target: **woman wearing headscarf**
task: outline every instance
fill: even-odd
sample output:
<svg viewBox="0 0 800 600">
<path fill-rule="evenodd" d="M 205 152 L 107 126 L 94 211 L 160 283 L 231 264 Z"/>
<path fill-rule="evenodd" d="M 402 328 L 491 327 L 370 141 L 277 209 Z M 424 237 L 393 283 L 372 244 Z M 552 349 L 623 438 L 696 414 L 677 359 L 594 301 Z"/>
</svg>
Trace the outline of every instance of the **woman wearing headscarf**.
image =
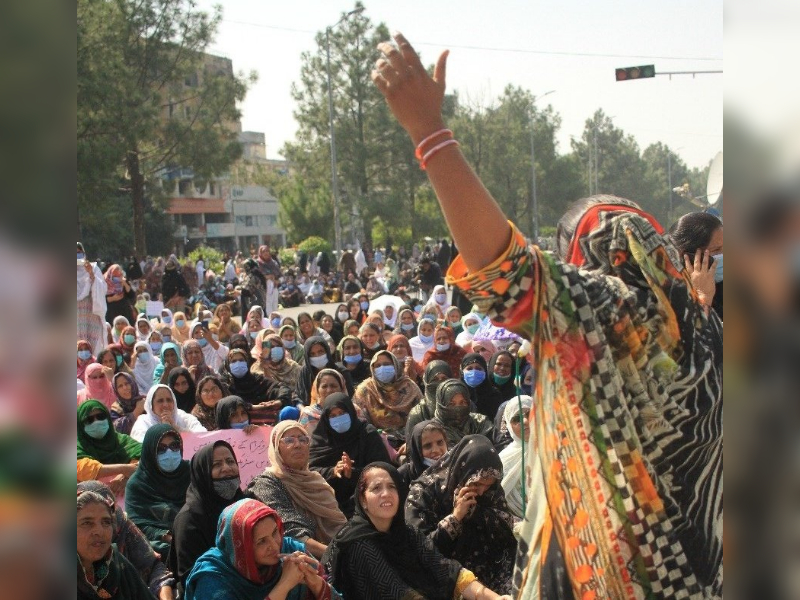
<svg viewBox="0 0 800 600">
<path fill-rule="evenodd" d="M 437 325 L 434 331 L 434 347 L 428 350 L 425 354 L 421 363 L 423 369 L 431 360 L 440 360 L 447 362 L 453 372 L 458 372 L 462 360 L 466 354 L 463 348 L 455 344 L 455 335 L 450 327 L 443 325 Z"/>
<path fill-rule="evenodd" d="M 434 340 L 434 333 L 436 325 L 436 321 L 428 317 L 424 317 L 419 320 L 417 327 L 417 335 L 409 339 L 409 343 L 412 349 L 412 355 L 415 361 L 421 363 L 427 351 L 435 349 Z"/>
<path fill-rule="evenodd" d="M 107 286 L 102 273 L 96 263 L 91 263 L 87 260 L 84 248 L 81 243 L 77 243 L 77 338 L 88 342 L 91 348 L 100 349 L 106 345 L 105 338 L 105 319 L 107 308 L 105 301 Z"/>
<path fill-rule="evenodd" d="M 422 377 L 424 370 L 413 358 L 413 353 L 408 338 L 400 334 L 394 334 L 389 339 L 387 343 L 387 350 L 395 356 L 403 367 L 404 374 L 420 386 L 422 383 Z"/>
<path fill-rule="evenodd" d="M 456 560 L 471 571 L 491 589 L 509 594 L 512 586 L 512 575 L 517 544 L 513 534 L 514 520 L 508 509 L 500 481 L 502 477 L 502 461 L 491 443 L 482 435 L 468 435 L 446 455 L 411 484 L 405 507 L 406 522 L 428 537 L 443 555 Z"/>
<path fill-rule="evenodd" d="M 405 426 L 409 413 L 422 397 L 422 393 L 414 381 L 405 375 L 403 367 L 395 356 L 385 349 L 375 354 L 370 364 L 371 376 L 359 385 L 353 397 L 353 403 L 365 416 L 368 423 L 401 441 L 405 441 Z"/>
<path fill-rule="evenodd" d="M 114 521 L 112 542 L 119 553 L 123 555 L 133 566 L 135 570 L 149 588 L 151 594 L 160 600 L 173 599 L 174 595 L 175 578 L 152 548 L 140 529 L 130 520 L 123 509 L 115 504 L 113 517 Z M 114 504 L 116 497 L 114 493 L 106 484 L 95 480 L 91 480 L 77 483 L 78 495 L 86 491 L 98 493 L 110 504 Z"/>
<path fill-rule="evenodd" d="M 511 352 L 503 350 L 494 353 L 488 365 L 489 380 L 493 387 L 498 390 L 502 403 L 517 395 L 517 391 L 515 383 L 515 359 Z"/>
<path fill-rule="evenodd" d="M 309 339 L 313 337 L 322 337 L 328 344 L 332 353 L 336 346 L 329 334 L 321 328 L 316 326 L 310 314 L 306 312 L 302 312 L 297 315 L 297 321 L 298 325 L 297 332 L 297 339 L 298 343 L 303 344 Z"/>
<path fill-rule="evenodd" d="M 97 400 L 89 400 L 77 408 L 77 481 L 113 477 L 109 484 L 116 493 L 123 493 L 126 480 L 134 473 L 141 451 L 141 444 L 129 436 L 117 432 L 112 425 L 109 410 Z"/>
<path fill-rule="evenodd" d="M 136 332 L 134 327 L 130 325 L 126 325 L 122 331 L 119 340 L 119 345 L 122 349 L 125 362 L 128 366 L 131 366 L 134 352 L 134 348 L 136 341 Z"/>
<path fill-rule="evenodd" d="M 295 328 L 290 324 L 283 324 L 278 331 L 278 334 L 282 341 L 284 349 L 286 350 L 290 358 L 303 368 L 305 360 L 304 346 L 297 343 L 296 332 Z"/>
<path fill-rule="evenodd" d="M 463 381 L 456 379 L 450 379 L 441 383 L 436 390 L 436 407 L 434 415 L 434 420 L 443 426 L 447 433 L 448 447 L 454 447 L 465 435 L 480 434 L 486 436 L 489 440 L 494 441 L 495 435 L 493 422 L 480 413 L 472 412 L 470 401 L 470 390 Z"/>
<path fill-rule="evenodd" d="M 321 566 L 305 553 L 305 544 L 285 535 L 282 520 L 275 510 L 255 499 L 242 499 L 223 510 L 218 523 L 215 545 L 199 557 L 186 582 L 186 600 L 226 599 L 261 600 L 272 597 L 290 600 L 342 600 L 325 580 Z"/>
<path fill-rule="evenodd" d="M 174 311 L 181 311 L 184 307 L 188 299 L 191 295 L 191 291 L 187 282 L 182 273 L 181 267 L 175 254 L 169 256 L 164 269 L 164 275 L 161 281 L 161 289 L 162 297 L 165 307 L 172 309 Z M 174 340 L 179 343 L 183 342 L 183 339 L 178 339 L 176 335 Z M 178 312 L 175 312 L 175 319 L 178 320 Z M 186 315 L 182 315 L 184 319 Z"/>
<path fill-rule="evenodd" d="M 111 330 L 112 337 L 114 344 L 119 343 L 123 330 L 131 324 L 127 316 L 119 315 L 112 320 L 114 321 L 109 321 L 112 325 L 112 332 Z"/>
<path fill-rule="evenodd" d="M 500 405 L 503 399 L 498 389 L 493 386 L 489 378 L 486 362 L 479 353 L 469 353 L 464 356 L 459 369 L 462 379 L 469 389 L 469 398 L 471 405 L 477 413 L 484 415 L 492 422 L 497 414 Z"/>
<path fill-rule="evenodd" d="M 337 368 L 345 370 L 349 373 L 354 386 L 357 386 L 372 375 L 369 366 L 369 362 L 364 360 L 363 353 L 363 345 L 360 339 L 355 336 L 347 335 L 342 338 L 336 351 L 342 360 L 337 363 Z"/>
<path fill-rule="evenodd" d="M 463 327 L 461 323 L 462 314 L 460 309 L 456 306 L 452 305 L 445 311 L 445 325 L 451 328 L 456 338 L 463 331 Z"/>
<path fill-rule="evenodd" d="M 456 344 L 463 348 L 471 347 L 472 340 L 474 335 L 479 329 L 481 322 L 480 316 L 473 312 L 469 312 L 461 318 L 462 331 L 456 336 Z"/>
<path fill-rule="evenodd" d="M 155 370 L 158 365 L 158 360 L 153 355 L 150 347 L 147 342 L 141 341 L 134 344 L 134 352 L 132 356 L 132 370 L 135 378 L 140 389 L 145 394 L 153 384 L 153 378 Z"/>
<path fill-rule="evenodd" d="M 239 286 L 241 290 L 241 295 L 240 299 L 242 312 L 242 322 L 246 322 L 251 306 L 264 306 L 266 299 L 266 292 L 267 282 L 265 276 L 261 273 L 255 260 L 251 259 L 247 259 L 244 264 Z"/>
<path fill-rule="evenodd" d="M 107 309 L 105 315 L 105 322 L 113 322 L 115 317 L 119 316 L 123 316 L 131 322 L 136 318 L 134 307 L 136 300 L 136 293 L 125 278 L 123 270 L 119 264 L 112 264 L 105 272 L 104 277 L 106 285 L 105 301 Z"/>
<path fill-rule="evenodd" d="M 131 432 L 131 437 L 140 442 L 144 439 L 144 436 L 149 428 L 159 423 L 168 423 L 174 426 L 179 431 L 205 432 L 206 430 L 195 417 L 178 408 L 173 392 L 168 386 L 159 384 L 154 386 L 148 391 L 144 406 L 145 412 L 136 421 Z"/>
<path fill-rule="evenodd" d="M 417 332 L 417 327 L 416 318 L 412 309 L 408 307 L 399 309 L 395 326 L 393 333 L 402 335 L 409 339 L 416 336 Z"/>
<path fill-rule="evenodd" d="M 344 378 L 339 370 L 326 368 L 319 371 L 312 385 L 310 401 L 309 405 L 300 407 L 300 414 L 297 420 L 303 425 L 309 434 L 313 433 L 314 429 L 317 425 L 322 413 L 324 400 L 331 394 L 345 392 L 346 390 L 346 384 Z"/>
<path fill-rule="evenodd" d="M 443 322 L 446 320 L 446 312 L 450 305 L 444 285 L 435 285 L 428 304 L 426 307 L 435 307 L 437 314 L 437 318 Z"/>
<path fill-rule="evenodd" d="M 385 343 L 382 335 L 383 327 L 369 321 L 361 325 L 358 336 L 362 343 L 364 349 L 363 354 L 365 360 L 370 362 L 377 352 L 385 349 Z"/>
<path fill-rule="evenodd" d="M 249 339 L 242 334 L 238 333 L 231 336 L 228 346 L 229 347 L 229 351 L 233 349 L 240 349 L 246 352 L 251 353 L 251 345 Z M 251 355 L 248 361 L 251 367 L 254 361 Z"/>
<path fill-rule="evenodd" d="M 197 385 L 195 395 L 195 403 L 191 410 L 191 414 L 196 417 L 205 428 L 209 431 L 213 431 L 217 429 L 217 405 L 224 397 L 228 396 L 228 392 L 227 387 L 219 376 L 215 375 L 210 375 L 203 378 Z"/>
<path fill-rule="evenodd" d="M 131 374 L 133 373 L 125 362 L 122 348 L 116 344 L 110 344 L 98 353 L 97 358 L 97 362 L 102 365 L 111 369 L 112 373 L 125 372 Z"/>
<path fill-rule="evenodd" d="M 128 516 L 146 536 L 154 550 L 165 558 L 171 546 L 173 519 L 184 505 L 189 481 L 189 462 L 183 459 L 183 443 L 179 432 L 169 424 L 159 424 L 150 428 L 145 435 L 142 445 L 142 451 L 138 469 L 126 484 L 125 506 Z"/>
<path fill-rule="evenodd" d="M 172 369 L 169 373 L 166 382 L 176 399 L 177 405 L 179 409 L 187 413 L 191 412 L 195 404 L 196 392 L 197 385 L 187 368 L 179 366 Z"/>
<path fill-rule="evenodd" d="M 112 405 L 110 411 L 114 427 L 118 432 L 129 435 L 136 420 L 143 412 L 145 396 L 141 393 L 134 377 L 126 373 L 118 373 L 113 376 L 111 385 L 116 399 Z"/>
<path fill-rule="evenodd" d="M 77 342 L 77 379 L 79 379 L 85 383 L 85 372 L 88 365 L 96 362 L 96 358 L 93 356 L 91 344 L 86 340 L 80 338 Z"/>
<path fill-rule="evenodd" d="M 86 387 L 77 393 L 77 404 L 80 405 L 88 400 L 93 399 L 97 400 L 103 403 L 106 408 L 110 410 L 116 399 L 111 384 L 105 374 L 103 365 L 94 362 L 87 367 L 86 372 L 85 383 Z"/>
<path fill-rule="evenodd" d="M 446 454 L 448 448 L 447 443 L 446 431 L 440 424 L 432 420 L 426 420 L 418 423 L 414 426 L 407 440 L 407 461 L 397 469 L 406 488 L 428 468 Z"/>
<path fill-rule="evenodd" d="M 296 389 L 300 374 L 301 368 L 291 357 L 290 353 L 284 348 L 284 343 L 280 336 L 274 333 L 268 333 L 269 330 L 265 330 L 256 337 L 256 342 L 251 351 L 254 361 L 250 367 L 251 372 L 262 375 L 287 387 L 291 390 Z"/>
<path fill-rule="evenodd" d="M 171 327 L 173 344 L 174 343 L 181 345 L 191 337 L 191 333 L 188 321 L 184 312 L 180 311 L 176 311 L 174 314 L 174 319 Z"/>
<path fill-rule="evenodd" d="M 309 470 L 309 451 L 310 437 L 298 421 L 288 420 L 280 422 L 273 430 L 270 439 L 269 452 L 270 466 L 260 475 L 254 478 L 248 487 L 247 493 L 273 508 L 280 514 L 286 529 L 286 534 L 306 544 L 307 550 L 320 559 L 331 539 L 346 522 L 346 518 L 339 508 L 332 488 L 317 471 Z"/>
<path fill-rule="evenodd" d="M 136 335 L 138 341 L 147 341 L 147 339 L 152 330 L 150 322 L 145 315 L 141 314 L 137 318 L 135 323 Z"/>
<path fill-rule="evenodd" d="M 333 359 L 331 349 L 322 337 L 312 337 L 305 342 L 304 346 L 305 360 L 300 373 L 296 390 L 296 395 L 303 404 L 309 405 L 312 385 L 319 371 L 326 368 L 337 370 L 341 373 L 345 381 L 348 395 L 352 395 L 353 391 L 352 379 L 346 369 L 338 369 Z"/>
<path fill-rule="evenodd" d="M 358 419 L 354 405 L 346 393 L 335 393 L 325 399 L 320 420 L 312 435 L 309 466 L 312 470 L 318 471 L 334 490 L 340 510 L 349 518 L 354 511 L 353 494 L 362 468 L 371 462 L 378 461 L 388 462 L 389 458 L 387 450 L 380 435 L 374 427 Z"/>
<path fill-rule="evenodd" d="M 424 395 L 418 404 L 412 408 L 406 423 L 406 438 L 410 437 L 412 431 L 415 425 L 421 421 L 430 420 L 434 418 L 436 410 L 436 392 L 440 384 L 444 381 L 453 377 L 453 373 L 449 366 L 446 362 L 434 360 L 427 364 L 423 375 Z"/>
<path fill-rule="evenodd" d="M 509 509 L 516 518 L 521 519 L 525 516 L 525 504 L 534 501 L 543 493 L 542 476 L 539 470 L 529 476 L 530 480 L 526 487 L 523 501 L 522 477 L 525 464 L 523 458 L 523 442 L 526 453 L 531 452 L 535 439 L 530 435 L 530 412 L 532 405 L 532 400 L 530 396 L 520 396 L 506 403 L 503 415 L 503 420 L 513 441 L 499 453 L 503 466 L 503 477 L 501 482 Z"/>
<path fill-rule="evenodd" d="M 185 584 L 186 579 L 200 556 L 214 545 L 217 521 L 224 508 L 244 497 L 240 484 L 239 469 L 234 450 L 227 441 L 219 440 L 201 447 L 190 460 L 190 483 L 186 493 L 186 502 L 175 517 L 172 528 L 173 534 L 170 551 L 168 555 L 168 566 L 181 583 Z"/>
<path fill-rule="evenodd" d="M 218 372 L 222 364 L 227 357 L 229 349 L 226 345 L 220 343 L 213 338 L 210 329 L 205 328 L 201 322 L 196 322 L 191 326 L 190 331 L 191 339 L 184 343 L 184 352 L 190 342 L 196 342 L 199 346 L 203 356 L 203 362 L 214 372 Z M 184 362 L 188 369 L 191 363 L 184 358 Z M 199 369 L 194 373 L 197 382 L 199 380 L 198 373 Z M 203 373 L 201 377 L 206 375 L 211 373 Z"/>
<path fill-rule="evenodd" d="M 222 343 L 227 343 L 232 335 L 239 332 L 236 324 L 232 319 L 232 312 L 231 308 L 228 304 L 223 303 L 218 305 L 214 311 L 214 317 L 210 326 L 216 329 L 214 331 L 218 337 L 218 341 Z"/>
<path fill-rule="evenodd" d="M 454 597 L 472 600 L 479 598 L 496 599 L 500 597 L 479 583 L 475 575 L 455 561 L 444 557 L 422 534 L 405 524 L 402 504 L 405 494 L 403 483 L 396 469 L 387 463 L 378 462 L 367 465 L 359 477 L 355 501 L 355 514 L 335 537 L 323 559 L 331 578 L 331 583 L 343 592 L 344 597 L 368 600 L 381 600 L 385 598 L 424 598 L 432 600 L 449 600 Z"/>
<path fill-rule="evenodd" d="M 292 394 L 289 388 L 262 375 L 251 372 L 247 361 L 249 354 L 243 350 L 235 349 L 231 350 L 220 371 L 220 375 L 230 394 L 243 398 L 249 405 L 248 409 L 253 424 L 266 425 L 273 425 L 277 420 L 277 415 L 283 407 L 292 405 Z"/>
</svg>

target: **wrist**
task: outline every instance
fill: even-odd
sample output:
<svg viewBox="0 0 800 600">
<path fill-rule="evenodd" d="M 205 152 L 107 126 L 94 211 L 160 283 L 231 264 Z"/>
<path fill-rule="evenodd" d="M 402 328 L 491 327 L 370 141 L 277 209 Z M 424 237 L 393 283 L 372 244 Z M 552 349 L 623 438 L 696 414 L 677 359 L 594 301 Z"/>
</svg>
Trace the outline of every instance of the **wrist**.
<svg viewBox="0 0 800 600">
<path fill-rule="evenodd" d="M 446 128 L 443 120 L 440 115 L 437 118 L 413 128 L 409 128 L 408 132 L 415 146 L 418 146 L 422 141 L 435 132 Z"/>
</svg>

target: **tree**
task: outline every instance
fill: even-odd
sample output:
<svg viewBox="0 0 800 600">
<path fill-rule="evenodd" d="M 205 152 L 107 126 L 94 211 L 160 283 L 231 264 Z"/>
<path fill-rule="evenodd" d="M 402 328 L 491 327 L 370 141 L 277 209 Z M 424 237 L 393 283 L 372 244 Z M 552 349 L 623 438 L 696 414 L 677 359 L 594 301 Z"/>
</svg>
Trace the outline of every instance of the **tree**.
<svg viewBox="0 0 800 600">
<path fill-rule="evenodd" d="M 642 154 L 646 170 L 646 185 L 651 195 L 650 201 L 642 198 L 643 207 L 654 216 L 667 228 L 675 219 L 678 205 L 683 203 L 680 195 L 671 190 L 688 182 L 688 168 L 681 158 L 667 146 L 659 142 L 647 147 Z"/>
<path fill-rule="evenodd" d="M 160 212 L 164 202 L 161 180 L 167 170 L 188 166 L 198 178 L 207 179 L 224 172 L 241 151 L 233 125 L 240 117 L 236 103 L 244 98 L 249 80 L 226 69 L 224 59 L 213 59 L 204 54 L 212 40 L 221 17 L 219 7 L 211 15 L 196 9 L 195 0 L 78 0 L 78 174 L 79 218 L 93 211 L 110 196 L 127 195 L 132 206 L 134 252 L 140 255 L 146 253 L 145 216 L 148 211 Z"/>
</svg>

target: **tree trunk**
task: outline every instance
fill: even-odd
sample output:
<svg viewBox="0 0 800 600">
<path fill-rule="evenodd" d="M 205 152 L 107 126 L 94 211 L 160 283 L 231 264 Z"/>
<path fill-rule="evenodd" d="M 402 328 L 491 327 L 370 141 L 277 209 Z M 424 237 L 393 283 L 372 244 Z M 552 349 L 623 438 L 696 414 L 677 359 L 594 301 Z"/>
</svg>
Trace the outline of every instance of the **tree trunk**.
<svg viewBox="0 0 800 600">
<path fill-rule="evenodd" d="M 145 207 L 144 192 L 144 177 L 141 172 L 138 154 L 138 150 L 133 150 L 128 152 L 126 161 L 128 173 L 131 181 L 131 192 L 133 208 L 134 244 L 134 254 L 138 257 L 146 256 L 147 252 L 144 222 Z"/>
</svg>

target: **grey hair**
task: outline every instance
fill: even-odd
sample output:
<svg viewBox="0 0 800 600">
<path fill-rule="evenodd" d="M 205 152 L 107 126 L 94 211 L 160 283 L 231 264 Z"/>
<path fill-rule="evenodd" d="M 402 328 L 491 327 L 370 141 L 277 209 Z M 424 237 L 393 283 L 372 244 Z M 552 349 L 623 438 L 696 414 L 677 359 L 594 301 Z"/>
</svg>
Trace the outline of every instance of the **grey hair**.
<svg viewBox="0 0 800 600">
<path fill-rule="evenodd" d="M 82 491 L 77 497 L 77 511 L 79 511 L 90 504 L 96 503 L 105 506 L 108 510 L 110 515 L 113 516 L 114 512 L 114 503 L 99 493 L 94 491 Z"/>
</svg>

